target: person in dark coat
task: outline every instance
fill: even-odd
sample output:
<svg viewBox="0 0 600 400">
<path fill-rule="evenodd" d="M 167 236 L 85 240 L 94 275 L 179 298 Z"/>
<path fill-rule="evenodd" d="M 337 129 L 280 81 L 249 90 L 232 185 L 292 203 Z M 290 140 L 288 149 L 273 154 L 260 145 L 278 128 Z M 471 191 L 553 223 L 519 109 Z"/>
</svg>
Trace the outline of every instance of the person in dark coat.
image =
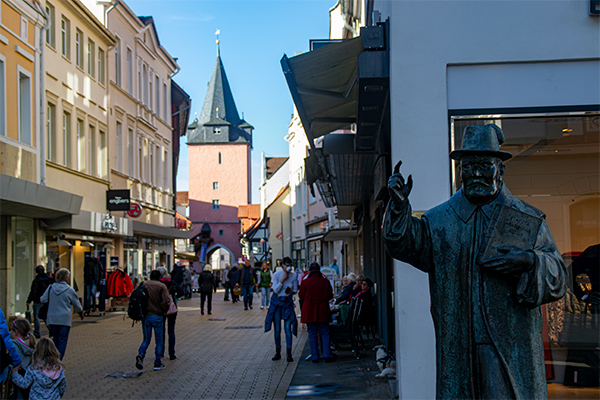
<svg viewBox="0 0 600 400">
<path fill-rule="evenodd" d="M 242 288 L 242 295 L 244 299 L 244 310 L 252 309 L 253 291 L 254 287 L 256 283 L 256 278 L 253 269 L 249 260 L 245 260 L 244 266 L 240 271 L 240 284 Z"/>
<path fill-rule="evenodd" d="M 175 281 L 180 287 L 183 287 L 184 277 L 184 271 L 182 266 L 177 263 L 175 264 L 174 264 L 173 268 L 170 273 L 171 280 Z"/>
<path fill-rule="evenodd" d="M 40 298 L 45 292 L 48 287 L 55 282 L 53 278 L 46 274 L 44 266 L 38 265 L 35 270 L 37 274 L 32 283 L 31 288 L 26 302 L 27 308 L 33 302 L 34 335 L 34 336 L 39 339 L 41 334 L 40 331 L 40 326 L 39 311 L 42 306 Z"/>
<path fill-rule="evenodd" d="M 316 363 L 319 359 L 318 338 L 318 334 L 320 334 L 323 348 L 323 354 L 326 362 L 330 362 L 334 360 L 331 351 L 329 331 L 329 324 L 332 320 L 329 304 L 329 300 L 333 299 L 333 292 L 329 280 L 322 275 L 320 271 L 320 267 L 318 263 L 312 263 L 309 268 L 309 274 L 304 280 L 300 286 L 299 293 L 299 299 L 301 307 L 301 322 L 307 324 L 312 362 Z"/>
<path fill-rule="evenodd" d="M 207 304 L 207 311 L 208 315 L 211 315 L 212 303 L 212 293 L 217 291 L 217 286 L 215 278 L 213 272 L 205 268 L 201 273 L 199 277 L 199 284 L 201 299 L 200 310 L 201 308 L 201 315 L 204 315 L 204 308 L 206 302 Z"/>
<path fill-rule="evenodd" d="M 560 299 L 566 291 L 566 268 L 542 212 L 512 195 L 503 181 L 504 162 L 513 155 L 500 149 L 505 135 L 497 125 L 490 124 L 465 127 L 462 148 L 450 153 L 450 157 L 459 162 L 462 186 L 448 201 L 428 211 L 420 218 L 413 217 L 408 197 L 412 188 L 412 176 L 405 180 L 399 170 L 401 162 L 397 164 L 387 185 L 390 196 L 384 219 L 383 230 L 384 242 L 390 255 L 429 274 L 431 309 L 436 339 L 437 383 L 437 399 L 542 399 L 548 397 L 545 374 L 542 335 L 542 305 Z M 492 246 L 496 255 L 482 257 L 480 249 L 489 242 L 485 230 L 500 220 L 496 209 L 513 216 L 501 221 L 512 225 Z M 528 244 L 518 244 L 516 237 L 526 237 Z"/>
<path fill-rule="evenodd" d="M 240 272 L 237 266 L 234 265 L 229 272 L 228 276 L 229 280 L 229 286 L 231 289 L 232 299 L 232 303 L 235 303 L 239 301 L 239 295 L 235 295 L 233 291 L 236 285 L 240 286 Z"/>
</svg>

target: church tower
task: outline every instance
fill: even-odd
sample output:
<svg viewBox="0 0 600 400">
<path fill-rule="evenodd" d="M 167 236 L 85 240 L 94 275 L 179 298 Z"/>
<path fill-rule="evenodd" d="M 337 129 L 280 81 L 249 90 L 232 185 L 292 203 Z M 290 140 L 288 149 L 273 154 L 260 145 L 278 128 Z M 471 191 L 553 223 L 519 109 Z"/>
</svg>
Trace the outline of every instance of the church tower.
<svg viewBox="0 0 600 400">
<path fill-rule="evenodd" d="M 189 180 L 189 213 L 193 225 L 191 229 L 191 242 L 196 243 L 197 253 L 201 260 L 210 263 L 212 255 L 221 253 L 221 257 L 214 257 L 213 269 L 223 269 L 226 261 L 231 265 L 237 262 L 241 255 L 239 236 L 241 227 L 238 217 L 238 206 L 250 204 L 251 192 L 251 172 L 252 126 L 240 118 L 218 49 L 217 56 L 202 110 L 200 115 L 188 128 Z M 210 228 L 210 238 L 202 238 L 201 229 L 207 230 L 206 223 Z"/>
</svg>

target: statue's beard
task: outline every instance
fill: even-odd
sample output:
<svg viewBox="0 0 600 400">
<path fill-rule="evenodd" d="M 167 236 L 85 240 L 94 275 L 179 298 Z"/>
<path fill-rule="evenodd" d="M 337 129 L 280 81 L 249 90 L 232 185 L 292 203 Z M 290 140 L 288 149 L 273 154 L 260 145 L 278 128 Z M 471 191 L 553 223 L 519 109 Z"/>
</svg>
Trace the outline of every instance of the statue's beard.
<svg viewBox="0 0 600 400">
<path fill-rule="evenodd" d="M 471 202 L 479 205 L 488 203 L 495 199 L 499 192 L 502 184 L 501 179 L 495 179 L 493 183 L 487 181 L 482 179 L 472 179 L 467 182 L 463 183 L 463 191 L 466 198 Z"/>
</svg>

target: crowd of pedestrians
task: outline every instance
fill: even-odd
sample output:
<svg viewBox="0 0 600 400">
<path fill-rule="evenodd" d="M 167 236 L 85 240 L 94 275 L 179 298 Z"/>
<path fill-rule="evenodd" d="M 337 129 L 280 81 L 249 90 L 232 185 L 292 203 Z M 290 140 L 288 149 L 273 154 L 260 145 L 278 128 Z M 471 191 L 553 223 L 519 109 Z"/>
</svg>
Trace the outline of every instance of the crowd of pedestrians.
<svg viewBox="0 0 600 400">
<path fill-rule="evenodd" d="M 318 263 L 312 263 L 306 272 L 295 273 L 292 258 L 284 257 L 282 266 L 273 272 L 267 263 L 262 263 L 260 269 L 255 270 L 247 259 L 241 267 L 227 265 L 221 277 L 225 301 L 236 303 L 243 297 L 244 310 L 252 310 L 254 293 L 258 293 L 261 303 L 260 309 L 265 310 L 265 333 L 273 330 L 275 349 L 274 361 L 282 359 L 282 324 L 285 337 L 286 361 L 294 361 L 292 354 L 293 337 L 297 336 L 298 324 L 295 301 L 300 301 L 300 322 L 307 326 L 312 361 L 316 363 L 320 361 L 319 342 L 326 362 L 334 362 L 335 356 L 331 351 L 329 325 L 332 320 L 332 309 L 339 305 L 347 305 L 356 297 L 373 302 L 371 290 L 373 283 L 370 279 L 351 273 L 343 277 L 340 294 L 334 299 L 332 282 L 322 272 Z M 83 319 L 83 310 L 76 292 L 70 285 L 70 270 L 59 269 L 53 278 L 46 273 L 43 266 L 38 266 L 27 301 L 28 308 L 33 303 L 33 328 L 26 319 L 12 317 L 8 322 L 0 309 L 0 330 L 2 341 L 3 366 L 13 366 L 0 371 L 0 382 L 10 374 L 12 378 L 11 397 L 25 398 L 34 393 L 41 398 L 60 398 L 65 390 L 64 366 L 62 362 L 66 351 L 74 310 Z M 155 344 L 154 370 L 166 369 L 162 360 L 168 350 L 169 360 L 175 360 L 177 307 L 178 299 L 192 297 L 193 292 L 200 292 L 200 315 L 212 315 L 212 296 L 217 290 L 220 281 L 209 268 L 198 274 L 189 267 L 178 262 L 169 272 L 163 264 L 149 273 L 149 280 L 139 283 L 145 294 L 145 313 L 141 321 L 143 338 L 135 360 L 136 367 L 141 370 L 153 335 Z M 46 323 L 51 339 L 40 337 L 40 319 Z M 329 269 L 339 271 L 335 258 Z"/>
</svg>

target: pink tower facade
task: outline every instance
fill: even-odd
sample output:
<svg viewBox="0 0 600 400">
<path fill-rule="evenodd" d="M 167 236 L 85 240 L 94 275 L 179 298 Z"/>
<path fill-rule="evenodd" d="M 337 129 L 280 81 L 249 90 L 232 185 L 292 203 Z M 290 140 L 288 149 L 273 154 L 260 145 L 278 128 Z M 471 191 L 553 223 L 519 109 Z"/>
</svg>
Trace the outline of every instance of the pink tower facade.
<svg viewBox="0 0 600 400">
<path fill-rule="evenodd" d="M 197 253 L 201 261 L 208 261 L 211 251 L 220 248 L 228 250 L 233 257 L 233 263 L 241 257 L 241 247 L 239 237 L 241 226 L 238 216 L 238 206 L 250 204 L 251 190 L 251 172 L 252 126 L 239 117 L 237 110 L 219 53 L 218 54 L 205 99 L 201 114 L 188 128 L 189 178 L 189 210 L 192 223 L 191 235 L 192 243 L 201 237 L 200 231 L 207 223 L 210 228 L 210 239 L 203 239 L 203 243 L 208 243 L 208 252 L 202 252 L 199 245 Z"/>
<path fill-rule="evenodd" d="M 238 206 L 250 203 L 250 165 L 251 148 L 249 144 L 206 144 L 189 146 L 189 196 L 190 218 L 193 223 L 199 227 L 192 231 L 196 234 L 204 222 L 208 222 L 211 228 L 211 236 L 214 240 L 209 247 L 221 244 L 232 252 L 236 260 L 241 257 L 241 248 L 239 240 L 240 224 L 238 217 Z"/>
</svg>

